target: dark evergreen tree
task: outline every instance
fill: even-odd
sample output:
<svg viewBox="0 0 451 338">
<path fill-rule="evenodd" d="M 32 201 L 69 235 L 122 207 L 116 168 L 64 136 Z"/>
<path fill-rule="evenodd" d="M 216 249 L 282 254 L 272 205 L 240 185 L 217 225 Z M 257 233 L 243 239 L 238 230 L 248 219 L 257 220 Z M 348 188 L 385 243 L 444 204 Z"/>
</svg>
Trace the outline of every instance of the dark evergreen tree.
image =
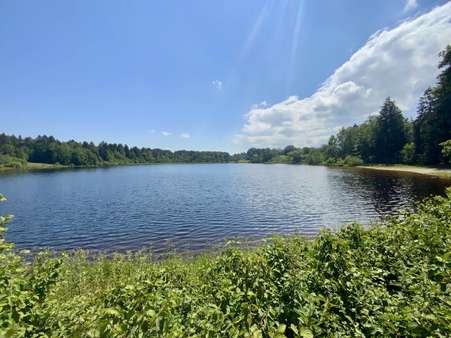
<svg viewBox="0 0 451 338">
<path fill-rule="evenodd" d="M 443 70 L 438 77 L 438 82 L 436 86 L 432 88 L 428 88 L 420 99 L 417 118 L 414 123 L 414 131 L 415 157 L 416 161 L 429 164 L 436 164 L 444 162 L 444 158 L 442 153 L 440 144 L 451 138 L 451 48 L 449 45 L 440 55 L 442 59 L 438 67 Z"/>
<path fill-rule="evenodd" d="M 400 153 L 407 141 L 406 122 L 401 111 L 389 96 L 385 101 L 382 107 L 379 115 L 376 121 L 375 146 L 375 161 L 381 163 L 398 163 L 401 158 Z"/>
<path fill-rule="evenodd" d="M 442 58 L 439 67 L 442 71 L 438 77 L 438 85 L 434 88 L 434 93 L 436 100 L 437 120 L 439 128 L 437 128 L 436 139 L 434 143 L 441 150 L 440 144 L 451 138 L 451 46 L 448 46 L 440 55 Z M 440 151 L 439 161 L 442 162 L 444 161 L 443 153 Z"/>
<path fill-rule="evenodd" d="M 437 152 L 438 148 L 433 146 L 435 139 L 435 129 L 437 129 L 437 118 L 435 106 L 435 99 L 432 88 L 428 88 L 420 99 L 417 112 L 418 114 L 416 119 L 414 122 L 414 130 L 415 158 L 418 163 L 436 163 L 440 156 Z"/>
</svg>

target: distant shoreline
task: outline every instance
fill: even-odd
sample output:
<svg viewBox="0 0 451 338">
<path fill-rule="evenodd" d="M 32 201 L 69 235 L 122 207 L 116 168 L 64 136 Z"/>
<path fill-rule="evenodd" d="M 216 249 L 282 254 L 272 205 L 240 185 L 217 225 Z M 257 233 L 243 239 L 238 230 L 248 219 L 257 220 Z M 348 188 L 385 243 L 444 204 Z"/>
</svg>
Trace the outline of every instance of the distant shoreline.
<svg viewBox="0 0 451 338">
<path fill-rule="evenodd" d="M 357 168 L 367 169 L 372 170 L 385 171 L 404 172 L 437 177 L 451 179 L 451 168 L 427 167 L 411 165 L 365 165 L 363 166 L 357 166 Z"/>
<path fill-rule="evenodd" d="M 111 167 L 122 166 L 152 165 L 157 164 L 212 164 L 225 163 L 248 164 L 254 164 L 248 161 L 239 161 L 235 162 L 167 162 L 145 163 L 109 163 L 93 166 L 79 166 L 41 163 L 27 162 L 27 166 L 24 168 L 0 167 L 0 173 L 13 172 L 22 172 L 44 170 L 73 169 L 105 168 Z M 346 168 L 355 168 L 382 171 L 399 172 L 438 177 L 440 178 L 451 179 L 451 168 L 430 167 L 411 165 L 393 164 L 395 165 L 377 164 L 372 165 L 346 166 L 320 165 L 325 167 Z M 289 164 L 296 165 L 298 164 L 273 162 L 271 163 L 254 163 L 257 164 Z"/>
<path fill-rule="evenodd" d="M 138 163 L 105 163 L 97 165 L 84 165 L 80 166 L 70 165 L 52 164 L 42 163 L 27 162 L 27 166 L 22 168 L 18 168 L 2 166 L 0 164 L 0 174 L 4 173 L 17 172 L 24 172 L 44 170 L 52 170 L 75 169 L 87 169 L 106 168 L 124 166 L 136 166 L 149 165 L 172 164 L 217 164 L 236 163 L 240 162 L 160 162 Z"/>
</svg>

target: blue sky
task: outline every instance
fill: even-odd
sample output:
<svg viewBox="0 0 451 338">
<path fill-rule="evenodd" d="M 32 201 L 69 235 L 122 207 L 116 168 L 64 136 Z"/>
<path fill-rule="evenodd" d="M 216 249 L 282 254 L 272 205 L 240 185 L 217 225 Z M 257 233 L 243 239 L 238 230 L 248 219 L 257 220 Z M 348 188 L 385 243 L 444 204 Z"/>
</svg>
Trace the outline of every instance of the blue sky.
<svg viewBox="0 0 451 338">
<path fill-rule="evenodd" d="M 273 0 L 113 1 L 109 0 L 49 1 L 0 0 L 0 132 L 30 136 L 48 134 L 64 140 L 105 141 L 133 145 L 174 149 L 214 149 L 235 152 L 251 146 L 319 145 L 340 126 L 361 121 L 374 111 L 385 91 L 378 89 L 378 75 L 395 68 L 400 69 L 400 83 L 407 73 L 411 86 L 388 86 L 407 114 L 413 114 L 417 94 L 435 77 L 436 53 L 451 41 L 450 23 L 442 18 L 450 12 L 450 4 L 445 1 L 409 0 L 364 1 L 358 0 Z M 332 83 L 326 94 L 320 92 L 322 105 L 339 107 L 327 110 L 327 120 L 317 117 L 325 115 L 318 105 L 311 106 L 325 82 Z M 377 57 L 386 63 L 370 63 L 379 71 L 362 75 L 362 64 Z M 415 75 L 425 55 L 433 55 L 432 61 L 422 68 L 426 76 Z M 345 91 L 338 106 L 331 95 Z M 364 98 L 372 103 L 356 112 Z M 393 52 L 388 59 L 380 55 L 387 49 Z M 425 43 L 423 25 L 431 38 Z M 401 43 L 386 42 L 387 36 L 396 41 Z M 433 14 L 427 13 L 438 6 Z"/>
</svg>

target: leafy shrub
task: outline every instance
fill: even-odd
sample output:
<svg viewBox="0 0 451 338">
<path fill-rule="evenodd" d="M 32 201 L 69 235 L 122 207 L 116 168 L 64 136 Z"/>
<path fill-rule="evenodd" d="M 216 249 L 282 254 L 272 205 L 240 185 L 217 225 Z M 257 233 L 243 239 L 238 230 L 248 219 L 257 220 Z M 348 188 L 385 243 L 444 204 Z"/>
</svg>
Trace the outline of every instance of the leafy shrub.
<svg viewBox="0 0 451 338">
<path fill-rule="evenodd" d="M 418 206 L 416 213 L 405 212 L 367 230 L 356 224 L 346 226 L 336 233 L 325 231 L 311 242 L 296 236 L 274 239 L 267 244 L 252 250 L 229 248 L 215 256 L 204 256 L 186 260 L 176 259 L 154 262 L 144 253 L 107 257 L 80 252 L 52 257 L 45 254 L 38 255 L 31 262 L 12 252 L 10 245 L 0 240 L 0 336 L 27 337 L 37 336 L 69 337 L 286 337 L 341 336 L 451 336 L 451 188 L 446 197 L 436 197 Z M 2 224 L 10 218 L 1 218 Z"/>
<path fill-rule="evenodd" d="M 406 143 L 401 151 L 400 155 L 403 163 L 412 163 L 414 162 L 415 152 L 415 144 L 413 143 Z"/>
<path fill-rule="evenodd" d="M 291 163 L 292 161 L 292 160 L 289 156 L 285 155 L 279 155 L 277 156 L 276 156 L 269 161 L 269 163 Z"/>
<path fill-rule="evenodd" d="M 448 140 L 444 142 L 440 143 L 440 145 L 442 148 L 442 154 L 444 158 L 444 159 L 448 161 L 448 164 L 451 164 L 451 139 Z"/>
<path fill-rule="evenodd" d="M 344 161 L 344 165 L 347 166 L 351 166 L 349 167 L 361 165 L 364 163 L 362 159 L 360 157 L 352 155 L 349 155 L 345 157 Z"/>
<path fill-rule="evenodd" d="M 0 167 L 15 169 L 24 169 L 27 167 L 27 163 L 25 160 L 7 155 L 0 155 Z"/>
<path fill-rule="evenodd" d="M 328 166 L 336 166 L 337 164 L 337 159 L 335 158 L 330 157 L 326 159 L 322 164 Z"/>
</svg>

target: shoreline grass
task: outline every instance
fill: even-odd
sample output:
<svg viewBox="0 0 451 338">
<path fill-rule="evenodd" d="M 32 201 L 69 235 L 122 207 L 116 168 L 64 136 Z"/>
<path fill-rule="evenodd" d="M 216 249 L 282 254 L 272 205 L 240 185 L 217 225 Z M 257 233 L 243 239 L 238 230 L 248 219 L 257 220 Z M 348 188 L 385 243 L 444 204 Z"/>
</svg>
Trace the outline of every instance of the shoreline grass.
<svg viewBox="0 0 451 338">
<path fill-rule="evenodd" d="M 20 172 L 27 171 L 40 170 L 59 169 L 70 168 L 70 166 L 67 166 L 59 164 L 36 163 L 33 162 L 23 161 L 18 166 L 16 163 L 10 164 L 11 163 L 0 164 L 0 173 L 3 172 Z"/>
</svg>

